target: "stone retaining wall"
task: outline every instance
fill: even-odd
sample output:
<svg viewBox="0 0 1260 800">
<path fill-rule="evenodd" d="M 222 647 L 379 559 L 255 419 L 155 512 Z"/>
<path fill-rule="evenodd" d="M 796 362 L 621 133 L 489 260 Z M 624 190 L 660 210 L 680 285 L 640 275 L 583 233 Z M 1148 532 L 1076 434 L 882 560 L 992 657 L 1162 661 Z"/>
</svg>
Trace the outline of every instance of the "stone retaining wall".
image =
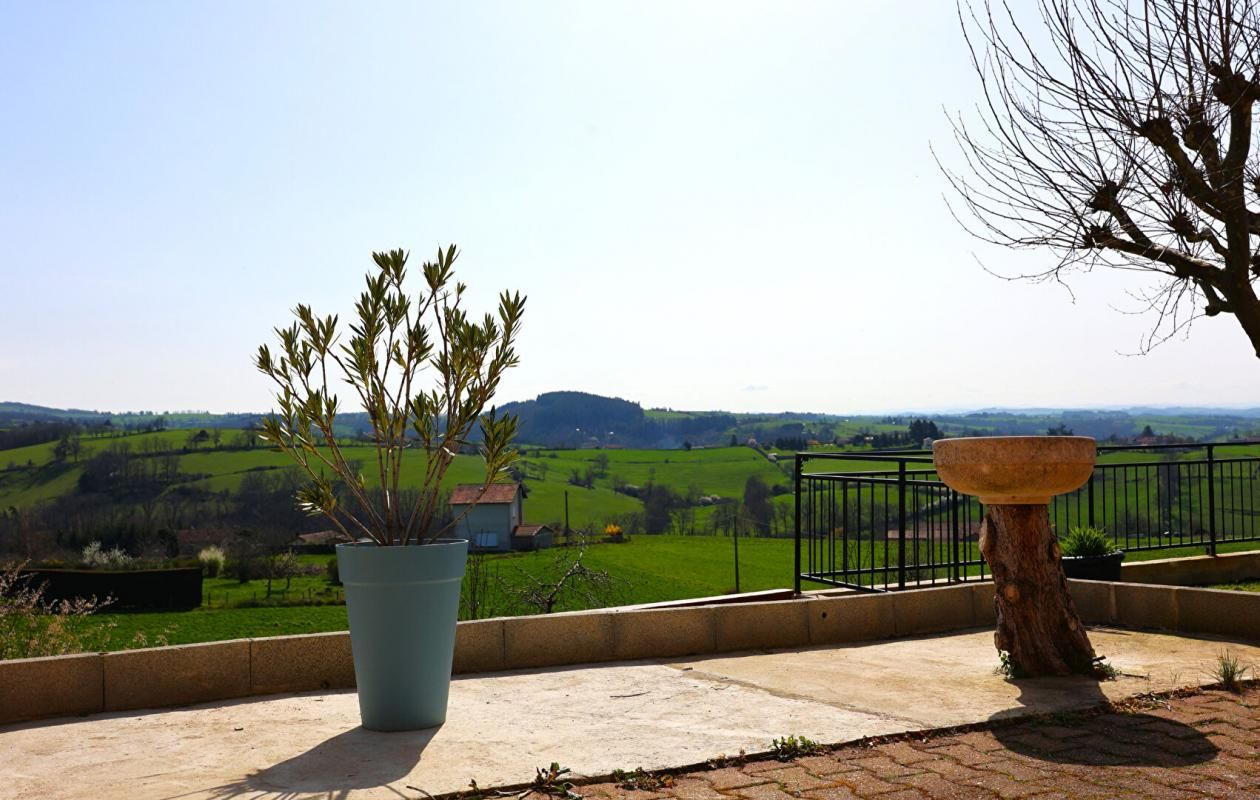
<svg viewBox="0 0 1260 800">
<path fill-rule="evenodd" d="M 1211 556 L 1206 555 L 1182 558 L 1124 562 L 1122 569 L 1122 580 L 1128 582 L 1171 585 L 1204 586 L 1260 579 L 1260 550 Z"/>
<path fill-rule="evenodd" d="M 456 674 L 550 667 L 620 660 L 660 659 L 740 651 L 827 645 L 990 626 L 994 623 L 993 586 L 987 581 L 945 587 L 877 594 L 809 595 L 794 600 L 662 609 L 617 609 L 464 622 L 458 624 L 454 669 Z M 344 632 L 265 638 L 0 662 L 0 723 L 47 717 L 173 706 L 271 693 L 354 688 L 354 677 L 349 635 Z M 1260 639 L 1260 594 L 1140 584 L 1070 581 L 1081 616 L 1091 624 L 1111 624 Z M 1245 570 L 1245 562 L 1239 559 L 1227 568 Z M 1209 568 L 1195 565 L 1198 575 Z"/>
</svg>

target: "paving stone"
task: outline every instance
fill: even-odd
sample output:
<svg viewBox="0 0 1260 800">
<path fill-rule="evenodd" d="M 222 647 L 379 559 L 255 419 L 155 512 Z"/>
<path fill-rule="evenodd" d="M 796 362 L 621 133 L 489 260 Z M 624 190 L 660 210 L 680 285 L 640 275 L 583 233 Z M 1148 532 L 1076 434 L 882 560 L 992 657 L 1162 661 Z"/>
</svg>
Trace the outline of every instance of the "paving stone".
<svg viewBox="0 0 1260 800">
<path fill-rule="evenodd" d="M 796 763 L 812 774 L 819 776 L 829 776 L 837 773 L 861 769 L 851 762 L 842 760 L 835 754 L 828 755 L 810 756 L 797 759 Z"/>
<path fill-rule="evenodd" d="M 990 774 L 976 780 L 970 781 L 970 785 L 988 789 L 1003 798 L 1023 798 L 1047 791 L 1055 787 L 1048 785 L 1014 780 L 1006 776 L 997 774 Z"/>
<path fill-rule="evenodd" d="M 1048 788 L 1052 791 L 1062 792 L 1073 798 L 1112 798 L 1117 796 L 1116 787 L 1103 786 L 1074 777 L 1058 777 L 1053 780 L 1053 785 Z"/>
<path fill-rule="evenodd" d="M 658 800 L 667 796 L 664 792 L 650 792 L 638 790 L 627 790 L 614 783 L 602 783 L 600 784 L 586 785 L 579 787 L 578 792 L 582 797 L 594 800 Z M 705 800 L 714 800 L 722 796 L 715 792 L 716 797 Z"/>
<path fill-rule="evenodd" d="M 679 800 L 719 800 L 725 796 L 709 783 L 702 779 L 696 778 L 682 778 L 675 781 L 673 786 L 667 788 L 670 796 Z"/>
<path fill-rule="evenodd" d="M 878 746 L 878 751 L 883 753 L 896 762 L 903 765 L 909 765 L 936 758 L 937 756 L 924 750 L 919 749 L 905 742 L 897 742 Z"/>
<path fill-rule="evenodd" d="M 795 796 L 786 792 L 775 783 L 765 783 L 733 790 L 733 794 L 752 800 L 795 800 Z"/>
<path fill-rule="evenodd" d="M 766 782 L 766 779 L 758 775 L 750 775 L 734 767 L 726 767 L 715 770 L 698 773 L 696 775 L 706 781 L 716 789 L 721 790 L 731 789 Z M 777 762 L 774 762 L 777 766 L 783 766 Z"/>
<path fill-rule="evenodd" d="M 925 769 L 939 774 L 948 779 L 956 781 L 971 781 L 982 777 L 986 774 L 948 759 L 938 759 L 933 761 L 922 762 L 919 766 Z"/>
<path fill-rule="evenodd" d="M 772 758 L 746 762 L 745 764 L 741 765 L 740 769 L 747 774 L 755 774 L 776 769 L 781 769 L 787 762 Z"/>
<path fill-rule="evenodd" d="M 1245 758 L 1257 756 L 1260 752 L 1253 743 L 1239 741 L 1231 736 L 1220 734 L 1208 736 L 1209 741 L 1221 751 Z"/>
<path fill-rule="evenodd" d="M 931 798 L 940 798 L 947 800 L 982 797 L 995 797 L 996 795 L 984 789 L 971 786 L 961 785 L 948 780 L 937 774 L 922 774 L 895 779 L 897 783 L 909 785 Z"/>
<path fill-rule="evenodd" d="M 827 788 L 812 790 L 804 792 L 802 796 L 811 800 L 857 800 L 860 796 L 854 793 L 848 788 L 841 786 L 832 786 Z"/>
<path fill-rule="evenodd" d="M 1221 757 L 1212 761 L 1190 767 L 1188 771 L 1194 775 L 1232 785 L 1238 788 L 1248 788 L 1260 784 L 1255 773 L 1256 763 L 1242 762 L 1238 759 L 1225 760 Z"/>
<path fill-rule="evenodd" d="M 1012 746 L 1028 749 L 1039 753 L 1052 754 L 1076 748 L 1075 739 L 1057 739 L 1046 736 L 1038 730 L 1034 729 L 1032 731 L 1002 737 Z"/>
<path fill-rule="evenodd" d="M 1055 724 L 1042 724 L 1036 726 L 1036 730 L 1048 737 L 1056 739 L 1069 739 L 1078 737 L 1088 735 L 1088 731 L 1079 728 L 1067 727 Z"/>
<path fill-rule="evenodd" d="M 966 745 L 982 753 L 1004 749 L 1003 743 L 990 731 L 974 731 L 953 736 L 955 743 Z"/>
<path fill-rule="evenodd" d="M 918 765 L 912 766 L 903 765 L 886 756 L 881 755 L 855 759 L 849 763 L 870 772 L 879 778 L 884 779 L 919 773 L 923 771 Z"/>
<path fill-rule="evenodd" d="M 857 794 L 864 797 L 898 790 L 903 787 L 878 778 L 863 770 L 858 770 L 835 776 L 838 784 L 842 784 L 853 790 Z"/>
<path fill-rule="evenodd" d="M 1178 788 L 1194 793 L 1200 797 L 1217 798 L 1231 798 L 1240 796 L 1238 788 L 1229 784 L 1217 781 L 1204 781 L 1184 785 Z"/>
<path fill-rule="evenodd" d="M 948 745 L 931 748 L 930 751 L 939 755 L 944 755 L 961 764 L 970 766 L 989 762 L 994 760 L 992 753 L 982 753 L 967 745 L 954 743 Z"/>
<path fill-rule="evenodd" d="M 1190 800 L 1199 797 L 1193 793 L 1183 790 L 1158 784 L 1153 784 L 1139 773 L 1126 771 L 1099 777 L 1098 783 L 1121 790 L 1131 795 L 1140 797 L 1159 798 L 1159 800 Z"/>
<path fill-rule="evenodd" d="M 765 778 L 780 785 L 783 789 L 789 792 L 799 792 L 831 785 L 832 781 L 821 779 L 809 773 L 802 766 L 789 766 L 778 770 L 768 770 L 764 772 L 758 773 L 758 777 Z"/>
<path fill-rule="evenodd" d="M 1025 762 L 1003 757 L 978 766 L 982 769 L 996 772 L 1018 781 L 1043 781 L 1053 777 L 1053 774 L 1045 770 L 1034 767 Z"/>
</svg>

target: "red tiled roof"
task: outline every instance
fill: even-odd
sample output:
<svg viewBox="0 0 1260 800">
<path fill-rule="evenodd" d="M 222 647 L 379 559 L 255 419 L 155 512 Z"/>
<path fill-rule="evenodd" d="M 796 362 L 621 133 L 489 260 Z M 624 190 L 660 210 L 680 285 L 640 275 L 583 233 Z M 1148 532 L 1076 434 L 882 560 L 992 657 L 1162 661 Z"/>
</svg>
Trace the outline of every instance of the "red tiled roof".
<svg viewBox="0 0 1260 800">
<path fill-rule="evenodd" d="M 514 529 L 513 536 L 520 537 L 532 537 L 544 530 L 549 530 L 548 526 L 544 525 L 519 525 Z"/>
<path fill-rule="evenodd" d="M 519 484 L 493 484 L 488 487 L 483 495 L 478 499 L 482 486 L 477 485 L 462 484 L 455 487 L 450 500 L 450 505 L 467 505 L 475 503 L 484 504 L 502 504 L 514 502 L 519 488 Z"/>
<path fill-rule="evenodd" d="M 313 533 L 299 534 L 296 538 L 304 544 L 311 545 L 321 545 L 332 544 L 352 541 L 349 537 L 339 531 L 331 530 L 326 530 Z"/>
</svg>

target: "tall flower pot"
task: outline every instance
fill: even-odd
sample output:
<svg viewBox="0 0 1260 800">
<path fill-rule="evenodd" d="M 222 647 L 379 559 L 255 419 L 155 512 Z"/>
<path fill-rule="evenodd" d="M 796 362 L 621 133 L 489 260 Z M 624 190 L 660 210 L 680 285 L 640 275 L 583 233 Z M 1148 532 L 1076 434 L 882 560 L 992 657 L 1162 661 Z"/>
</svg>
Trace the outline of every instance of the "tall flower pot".
<svg viewBox="0 0 1260 800">
<path fill-rule="evenodd" d="M 366 729 L 381 731 L 417 730 L 437 726 L 445 721 L 452 666 L 461 584 L 466 565 L 467 541 L 441 540 L 430 544 L 407 546 L 379 546 L 371 542 L 337 545 L 339 576 L 344 586 L 362 725 Z"/>
</svg>

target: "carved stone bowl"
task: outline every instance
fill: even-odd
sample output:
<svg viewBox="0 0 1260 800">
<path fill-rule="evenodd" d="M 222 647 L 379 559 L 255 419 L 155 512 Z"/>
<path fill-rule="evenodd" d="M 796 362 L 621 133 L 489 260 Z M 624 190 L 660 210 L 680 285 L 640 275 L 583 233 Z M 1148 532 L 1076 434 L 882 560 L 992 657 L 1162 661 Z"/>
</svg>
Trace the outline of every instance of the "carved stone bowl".
<svg viewBox="0 0 1260 800">
<path fill-rule="evenodd" d="M 1000 436 L 943 439 L 933 442 L 933 456 L 936 469 L 942 481 L 960 493 L 977 496 L 984 505 L 1048 504 L 1052 496 L 1074 491 L 1088 480 L 1095 464 L 1096 442 L 1093 438 L 1080 436 Z"/>
</svg>

